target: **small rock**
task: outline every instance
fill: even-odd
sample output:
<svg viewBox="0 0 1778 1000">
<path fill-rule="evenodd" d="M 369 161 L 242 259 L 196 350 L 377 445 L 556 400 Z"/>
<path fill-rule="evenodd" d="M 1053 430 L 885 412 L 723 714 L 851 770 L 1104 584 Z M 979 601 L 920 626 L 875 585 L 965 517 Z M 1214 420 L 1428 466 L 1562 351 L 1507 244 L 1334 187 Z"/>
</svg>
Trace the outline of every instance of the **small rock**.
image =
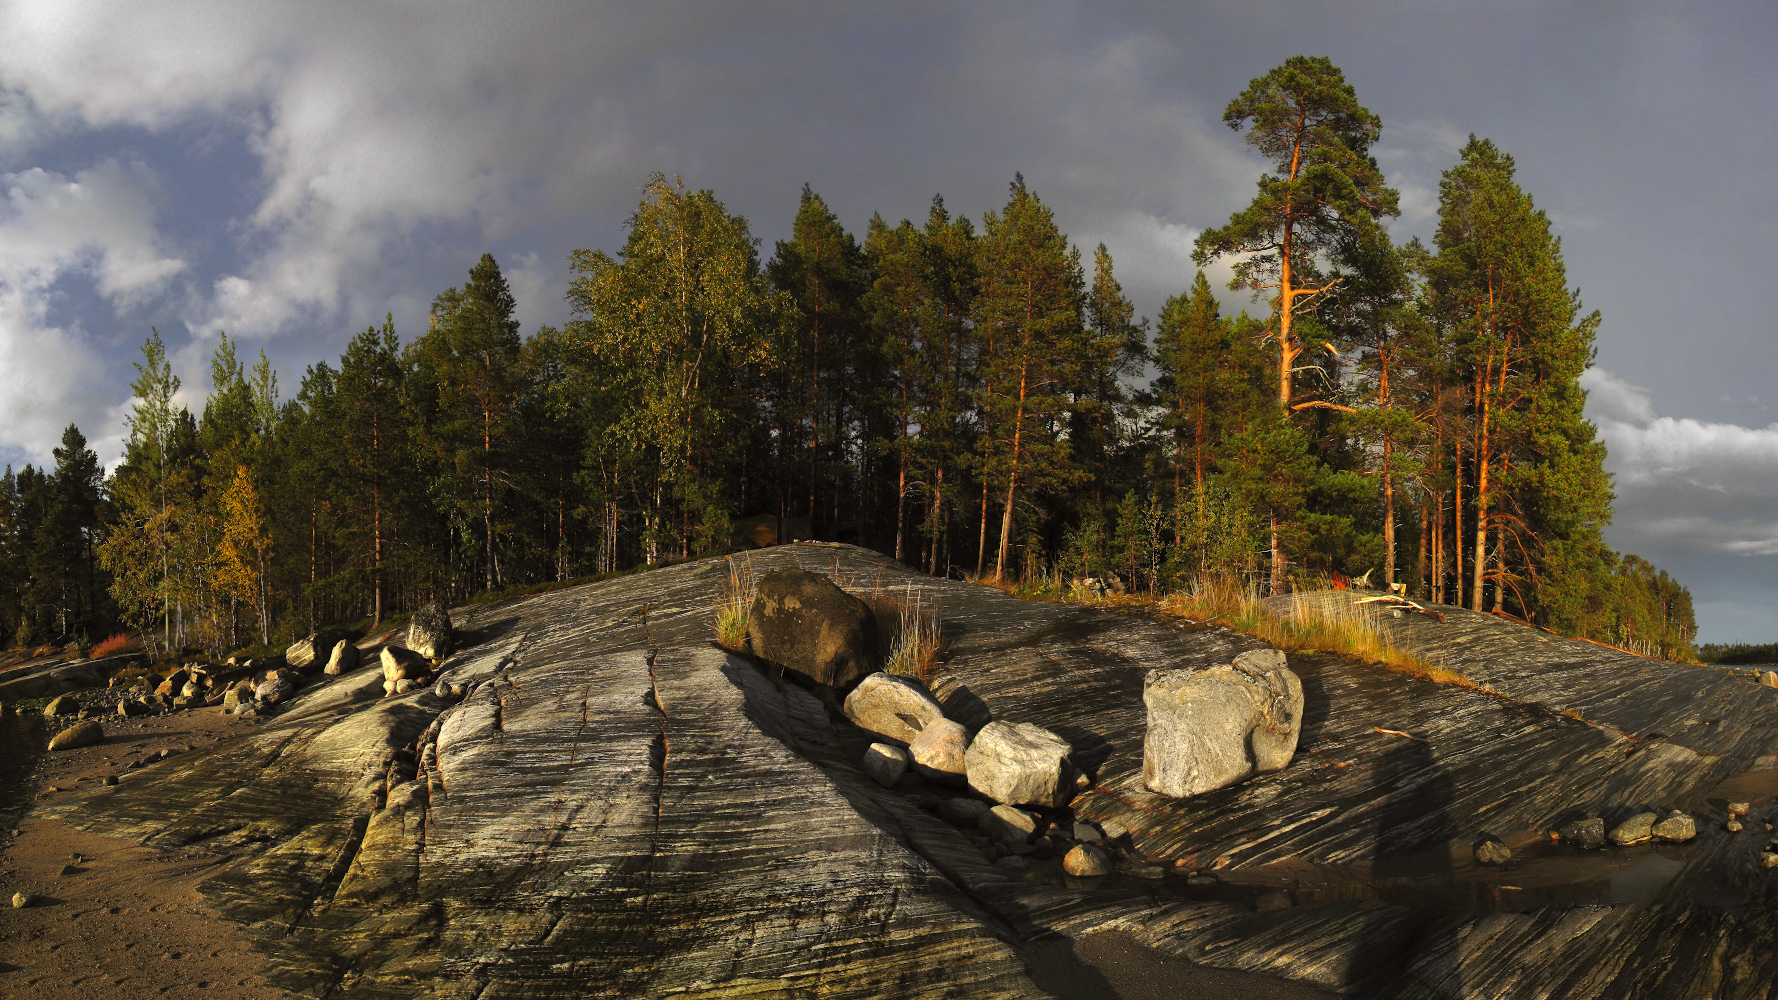
<svg viewBox="0 0 1778 1000">
<path fill-rule="evenodd" d="M 939 815 L 951 824 L 968 829 L 978 828 L 982 817 L 991 808 L 988 804 L 976 799 L 959 797 L 945 800 L 938 806 Z"/>
<path fill-rule="evenodd" d="M 1653 837 L 1670 842 L 1686 842 L 1696 837 L 1696 824 L 1694 818 L 1682 811 L 1674 811 L 1666 818 L 1661 820 L 1653 825 L 1651 832 Z"/>
<path fill-rule="evenodd" d="M 871 733 L 905 746 L 913 743 L 927 727 L 944 718 L 942 709 L 917 679 L 889 674 L 879 671 L 866 676 L 844 700 L 844 713 L 854 724 Z"/>
<path fill-rule="evenodd" d="M 1610 841 L 1619 847 L 1642 842 L 1651 838 L 1653 825 L 1659 820 L 1659 816 L 1652 812 L 1642 812 L 1631 817 L 1611 830 L 1609 836 Z"/>
<path fill-rule="evenodd" d="M 1113 869 L 1112 861 L 1103 850 L 1092 844 L 1082 843 L 1072 848 L 1063 859 L 1063 869 L 1067 874 L 1078 877 L 1095 877 L 1110 874 Z"/>
<path fill-rule="evenodd" d="M 1778 672 L 1768 670 L 1760 673 L 1758 682 L 1761 686 L 1765 686 L 1771 688 L 1778 688 Z"/>
<path fill-rule="evenodd" d="M 1760 854 L 1760 860 L 1762 868 L 1769 869 L 1778 868 L 1778 853 L 1767 851 Z"/>
<path fill-rule="evenodd" d="M 1071 745 L 1058 736 L 1034 724 L 992 721 L 980 730 L 965 754 L 966 772 L 970 787 L 995 801 L 1011 805 L 1024 804 L 1053 808 L 1063 806 L 1070 796 L 1072 786 Z"/>
<path fill-rule="evenodd" d="M 117 713 L 120 717 L 135 717 L 149 714 L 151 710 L 148 705 L 138 698 L 124 698 L 118 702 Z"/>
<path fill-rule="evenodd" d="M 62 877 L 79 874 L 81 870 L 72 864 L 66 864 L 58 871 L 58 877 Z"/>
<path fill-rule="evenodd" d="M 269 673 L 254 689 L 255 700 L 266 705 L 275 705 L 287 699 L 295 693 L 298 675 L 289 670 L 280 669 Z"/>
<path fill-rule="evenodd" d="M 50 742 L 48 748 L 52 751 L 72 749 L 97 744 L 103 740 L 104 734 L 101 725 L 96 721 L 91 719 L 79 722 L 56 735 Z"/>
<path fill-rule="evenodd" d="M 1091 777 L 1083 771 L 1075 771 L 1074 790 L 1076 795 L 1081 794 L 1091 789 L 1093 785 L 1093 781 Z"/>
<path fill-rule="evenodd" d="M 941 717 L 929 723 L 909 745 L 913 769 L 924 778 L 944 784 L 963 785 L 967 780 L 967 767 L 966 758 L 969 741 L 967 730 L 959 723 Z"/>
<path fill-rule="evenodd" d="M 53 699 L 45 706 L 43 713 L 46 718 L 61 715 L 77 715 L 82 706 L 74 697 L 69 695 L 62 695 Z"/>
<path fill-rule="evenodd" d="M 1483 865 L 1504 866 L 1510 863 L 1512 859 L 1512 851 L 1496 837 L 1487 836 L 1474 846 L 1474 857 L 1476 862 Z"/>
<path fill-rule="evenodd" d="M 1025 844 L 1036 830 L 1038 819 L 1036 815 L 1009 805 L 996 805 L 979 820 L 979 826 L 983 833 L 1000 842 L 1010 844 Z"/>
<path fill-rule="evenodd" d="M 1590 850 L 1601 847 L 1605 840 L 1605 830 L 1603 818 L 1598 817 L 1590 817 L 1567 824 L 1557 832 L 1563 842 L 1572 844 L 1582 849 Z"/>
<path fill-rule="evenodd" d="M 906 752 L 900 747 L 884 743 L 872 743 L 864 755 L 863 768 L 870 777 L 884 787 L 893 787 L 908 769 L 908 758 Z"/>
<path fill-rule="evenodd" d="M 1739 833 L 1745 828 L 1739 818 L 1732 816 L 1726 821 L 1725 828 L 1728 832 L 1735 833 Z"/>
<path fill-rule="evenodd" d="M 14 894 L 12 898 L 12 904 L 13 908 L 25 908 L 33 905 L 37 902 L 38 898 L 35 894 L 20 891 Z"/>
<path fill-rule="evenodd" d="M 1732 802 L 1728 804 L 1727 811 L 1731 816 L 1741 817 L 1745 817 L 1750 810 L 1750 803 L 1746 802 Z"/>
<path fill-rule="evenodd" d="M 1110 840 L 1116 840 L 1129 834 L 1128 828 L 1119 822 L 1112 820 L 1101 821 L 1098 825 L 1103 832 L 1105 839 Z"/>
<path fill-rule="evenodd" d="M 1083 821 L 1076 821 L 1073 825 L 1072 833 L 1073 839 L 1086 843 L 1096 843 L 1105 838 L 1103 832 L 1091 822 Z"/>
<path fill-rule="evenodd" d="M 118 783 L 118 779 L 116 775 L 106 775 L 101 780 L 101 784 L 105 786 L 116 786 Z"/>
<path fill-rule="evenodd" d="M 397 695 L 406 694 L 419 689 L 424 686 L 417 681 L 411 678 L 403 678 L 395 682 L 393 693 Z"/>
</svg>

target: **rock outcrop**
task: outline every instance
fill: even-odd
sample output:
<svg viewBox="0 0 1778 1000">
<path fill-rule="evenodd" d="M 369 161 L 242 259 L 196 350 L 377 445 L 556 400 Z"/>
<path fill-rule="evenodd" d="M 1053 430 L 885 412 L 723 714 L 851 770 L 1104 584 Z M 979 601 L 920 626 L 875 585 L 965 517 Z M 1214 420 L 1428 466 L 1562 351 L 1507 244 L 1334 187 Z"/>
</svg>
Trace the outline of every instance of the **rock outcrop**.
<svg viewBox="0 0 1778 1000">
<path fill-rule="evenodd" d="M 753 654 L 769 665 L 801 675 L 808 680 L 835 688 L 845 688 L 878 668 L 878 630 L 873 612 L 862 600 L 845 592 L 825 576 L 795 567 L 770 572 L 758 580 L 756 594 L 747 618 L 747 641 Z"/>
<path fill-rule="evenodd" d="M 319 670 L 325 665 L 325 658 L 338 642 L 346 638 L 345 633 L 332 629 L 325 629 L 299 640 L 288 647 L 284 653 L 285 662 L 290 668 L 301 671 Z"/>
<path fill-rule="evenodd" d="M 863 770 L 871 741 L 812 690 L 710 645 L 709 610 L 727 574 L 718 559 L 457 611 L 469 647 L 439 664 L 437 681 L 466 697 L 439 699 L 436 687 L 384 700 L 377 670 L 314 679 L 253 732 L 137 770 L 119 785 L 59 794 L 36 807 L 91 832 L 128 838 L 205 866 L 204 905 L 256 933 L 276 985 L 296 993 L 339 997 L 760 996 L 1042 998 L 1017 946 L 1116 929 L 1132 944 L 1246 977 L 1254 997 L 1282 976 L 1346 995 L 1382 998 L 1705 995 L 1754 1000 L 1778 980 L 1776 870 L 1761 869 L 1777 804 L 1768 783 L 1778 752 L 1778 694 L 1736 677 L 1614 653 L 1457 608 L 1387 622 L 1391 634 L 1489 691 L 1433 684 L 1332 655 L 1292 655 L 1305 697 L 1298 751 L 1286 768 L 1184 800 L 1153 793 L 1142 780 L 1148 672 L 1223 666 L 1258 644 L 1230 631 L 1063 604 L 1026 604 L 992 589 L 913 576 L 886 559 L 841 546 L 796 545 L 751 554 L 757 571 L 790 566 L 841 574 L 847 586 L 922 587 L 944 608 L 949 655 L 930 679 L 931 695 L 966 729 L 1027 722 L 1056 734 L 1094 782 L 1058 807 L 1022 808 L 1033 828 L 1009 844 L 982 833 L 983 800 L 909 775 L 886 789 Z M 1589 816 L 1598 838 L 1642 803 L 1703 818 L 1692 841 L 1574 851 L 1546 833 Z M 1511 870 L 1474 865 L 1470 845 L 1486 829 L 1515 849 Z M 1084 843 L 1105 852 L 1109 876 L 1070 876 L 1068 859 Z M 1747 834 L 1722 830 L 1723 803 L 1745 803 Z"/>
<path fill-rule="evenodd" d="M 1238 654 L 1231 664 L 1202 670 L 1178 669 L 1153 671 L 1145 680 L 1143 697 L 1147 712 L 1143 773 L 1146 787 L 1162 795 L 1184 798 L 1223 788 L 1257 775 L 1284 769 L 1296 750 L 1303 716 L 1304 696 L 1300 679 L 1288 669 L 1284 653 L 1266 648 Z"/>
</svg>

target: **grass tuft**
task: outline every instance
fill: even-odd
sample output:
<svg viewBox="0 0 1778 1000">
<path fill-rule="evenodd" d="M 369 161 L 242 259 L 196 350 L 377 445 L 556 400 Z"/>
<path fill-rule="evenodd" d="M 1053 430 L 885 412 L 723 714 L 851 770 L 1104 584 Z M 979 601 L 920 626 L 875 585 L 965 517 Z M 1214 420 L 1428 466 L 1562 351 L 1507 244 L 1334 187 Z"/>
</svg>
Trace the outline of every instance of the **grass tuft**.
<svg viewBox="0 0 1778 1000">
<path fill-rule="evenodd" d="M 936 596 L 929 596 L 909 583 L 901 594 L 883 595 L 872 602 L 874 607 L 892 606 L 896 613 L 896 622 L 885 663 L 886 673 L 913 677 L 924 683 L 929 682 L 942 650 L 941 617 Z"/>
<path fill-rule="evenodd" d="M 745 652 L 747 618 L 756 593 L 756 581 L 750 568 L 728 557 L 729 577 L 717 602 L 715 632 L 718 645 L 735 652 Z"/>
</svg>

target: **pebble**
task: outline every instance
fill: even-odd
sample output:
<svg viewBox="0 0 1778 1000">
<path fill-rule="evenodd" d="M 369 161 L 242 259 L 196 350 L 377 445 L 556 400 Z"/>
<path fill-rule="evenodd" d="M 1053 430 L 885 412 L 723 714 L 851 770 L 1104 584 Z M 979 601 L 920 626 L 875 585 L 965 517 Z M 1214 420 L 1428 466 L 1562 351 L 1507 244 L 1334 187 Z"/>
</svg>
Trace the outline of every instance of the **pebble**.
<svg viewBox="0 0 1778 1000">
<path fill-rule="evenodd" d="M 1746 816 L 1750 809 L 1750 803 L 1746 802 L 1734 802 L 1728 804 L 1727 811 L 1731 816 L 1742 817 Z"/>
<path fill-rule="evenodd" d="M 1103 833 L 1093 824 L 1086 821 L 1075 821 L 1073 828 L 1073 838 L 1078 841 L 1095 843 L 1103 840 Z"/>
<path fill-rule="evenodd" d="M 1484 865 L 1505 866 L 1511 862 L 1513 855 L 1512 850 L 1497 838 L 1491 836 L 1486 838 L 1474 846 L 1474 858 L 1477 863 Z"/>
<path fill-rule="evenodd" d="M 1738 818 L 1731 816 L 1726 822 L 1725 827 L 1729 833 L 1739 833 L 1745 828 Z"/>
<path fill-rule="evenodd" d="M 1095 877 L 1110 874 L 1112 870 L 1112 860 L 1099 848 L 1092 844 L 1084 843 L 1073 847 L 1063 859 L 1063 869 L 1069 875 L 1079 877 Z"/>
<path fill-rule="evenodd" d="M 1609 836 L 1612 843 L 1622 846 L 1643 842 L 1651 838 L 1653 828 L 1659 818 L 1654 812 L 1642 812 L 1629 818 L 1612 829 Z"/>
<path fill-rule="evenodd" d="M 1696 837 L 1696 821 L 1689 815 L 1680 811 L 1674 811 L 1666 818 L 1654 824 L 1651 832 L 1654 837 L 1671 842 L 1686 842 Z"/>
<path fill-rule="evenodd" d="M 1773 853 L 1768 851 L 1761 853 L 1760 858 L 1761 866 L 1766 869 L 1778 868 L 1778 853 Z M 15 906 L 16 902 L 17 897 L 15 897 Z"/>
<path fill-rule="evenodd" d="M 1597 816 L 1569 823 L 1558 831 L 1561 840 L 1587 850 L 1595 849 L 1603 845 L 1605 837 L 1605 831 L 1603 819 Z"/>
<path fill-rule="evenodd" d="M 863 769 L 871 778 L 884 787 L 893 787 L 908 769 L 909 761 L 906 751 L 897 746 L 884 743 L 872 743 L 868 748 L 863 759 Z"/>
<path fill-rule="evenodd" d="M 118 784 L 118 778 L 114 775 L 106 775 L 101 780 L 101 784 L 105 786 L 114 786 Z"/>
<path fill-rule="evenodd" d="M 24 908 L 32 905 L 37 901 L 37 897 L 33 894 L 25 892 L 16 892 L 12 898 L 12 904 L 13 908 Z"/>
</svg>

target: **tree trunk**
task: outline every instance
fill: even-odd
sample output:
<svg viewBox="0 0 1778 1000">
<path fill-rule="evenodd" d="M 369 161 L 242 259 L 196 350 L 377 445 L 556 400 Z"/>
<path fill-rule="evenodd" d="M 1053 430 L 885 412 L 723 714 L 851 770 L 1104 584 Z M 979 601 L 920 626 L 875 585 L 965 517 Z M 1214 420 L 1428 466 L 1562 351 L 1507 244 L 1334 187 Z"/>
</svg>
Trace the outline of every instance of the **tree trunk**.
<svg viewBox="0 0 1778 1000">
<path fill-rule="evenodd" d="M 1464 606 L 1465 584 L 1464 548 L 1463 544 L 1464 528 L 1462 521 L 1463 505 L 1463 452 L 1461 435 L 1454 440 L 1455 459 L 1454 472 L 1453 532 L 1451 536 L 1454 542 L 1453 548 L 1455 581 L 1455 602 L 1459 606 Z"/>
<path fill-rule="evenodd" d="M 1487 512 L 1490 457 L 1489 423 L 1490 389 L 1493 354 L 1491 349 L 1486 362 L 1478 377 L 1478 422 L 1476 456 L 1478 466 L 1475 498 L 1476 516 L 1471 609 L 1479 612 L 1484 610 L 1484 589 L 1488 556 L 1487 550 L 1488 522 Z"/>
<path fill-rule="evenodd" d="M 1028 362 L 1021 365 L 1019 396 L 1015 419 L 1006 503 L 1003 515 L 996 570 L 996 580 L 1003 579 L 1014 518 L 1013 514 L 1022 437 L 1023 412 L 1027 397 Z"/>
</svg>

